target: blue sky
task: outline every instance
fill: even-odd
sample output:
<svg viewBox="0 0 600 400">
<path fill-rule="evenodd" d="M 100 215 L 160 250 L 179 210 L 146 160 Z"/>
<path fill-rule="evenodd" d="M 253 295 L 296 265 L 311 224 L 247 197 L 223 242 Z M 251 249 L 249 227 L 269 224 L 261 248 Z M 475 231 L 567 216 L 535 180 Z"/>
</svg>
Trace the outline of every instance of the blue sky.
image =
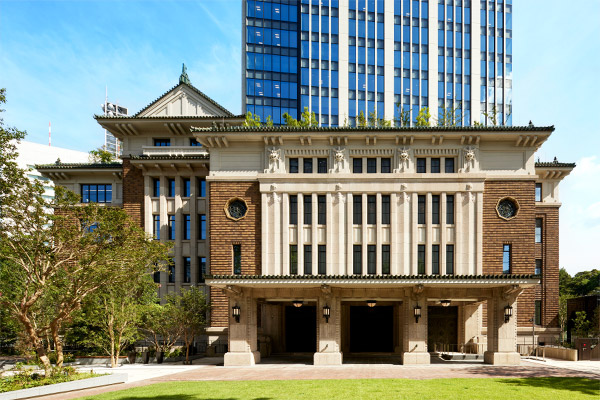
<svg viewBox="0 0 600 400">
<path fill-rule="evenodd" d="M 182 62 L 186 63 L 192 83 L 235 114 L 241 113 L 241 0 L 142 1 L 52 1 L 0 0 L 0 87 L 7 87 L 6 123 L 28 131 L 28 141 L 47 143 L 48 122 L 52 121 L 53 145 L 87 151 L 103 144 L 103 131 L 91 116 L 100 114 L 106 86 L 110 100 L 137 111 L 177 84 Z M 561 265 L 571 273 L 600 266 L 600 254 L 594 250 L 600 235 L 600 46 L 600 0 L 577 0 L 576 5 L 568 5 L 562 0 L 514 0 L 513 81 L 514 124 L 555 125 L 556 131 L 538 154 L 543 159 L 578 163 L 578 167 L 561 185 Z"/>
</svg>

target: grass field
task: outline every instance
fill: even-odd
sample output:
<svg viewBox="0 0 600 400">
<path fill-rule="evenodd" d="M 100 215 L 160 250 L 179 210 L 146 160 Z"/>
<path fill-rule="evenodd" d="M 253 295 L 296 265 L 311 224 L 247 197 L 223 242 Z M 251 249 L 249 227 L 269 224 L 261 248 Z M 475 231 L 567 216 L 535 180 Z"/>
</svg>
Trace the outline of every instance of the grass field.
<svg viewBox="0 0 600 400">
<path fill-rule="evenodd" d="M 578 378 L 550 378 L 500 379 L 486 378 L 482 379 L 458 378 L 452 379 L 414 380 L 400 379 L 338 380 L 246 381 L 216 381 L 200 382 L 194 381 L 170 382 L 123 390 L 85 398 L 97 400 L 140 400 L 144 399 L 159 400 L 267 400 L 314 399 L 318 400 L 341 399 L 345 400 L 358 399 L 496 399 L 506 400 L 515 399 L 546 399 L 557 400 L 600 399 L 600 381 Z"/>
</svg>

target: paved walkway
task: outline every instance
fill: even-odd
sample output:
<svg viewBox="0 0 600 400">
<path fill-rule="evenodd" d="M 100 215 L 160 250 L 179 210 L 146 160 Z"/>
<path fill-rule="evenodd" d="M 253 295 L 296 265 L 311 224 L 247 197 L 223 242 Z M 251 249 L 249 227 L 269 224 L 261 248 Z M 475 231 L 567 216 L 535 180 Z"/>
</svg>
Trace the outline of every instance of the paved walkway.
<svg viewBox="0 0 600 400">
<path fill-rule="evenodd" d="M 336 366 L 318 367 L 304 364 L 302 359 L 296 360 L 300 363 L 285 363 L 285 359 L 272 358 L 252 367 L 222 367 L 222 358 L 203 358 L 195 361 L 193 366 L 173 365 L 126 365 L 117 369 L 103 368 L 93 368 L 98 372 L 108 372 L 129 373 L 128 383 L 38 398 L 46 400 L 73 399 L 118 390 L 164 382 L 181 381 L 196 381 L 271 380 L 324 379 L 386 379 L 390 378 L 405 379 L 470 378 L 578 377 L 600 380 L 600 362 L 569 362 L 549 359 L 545 362 L 523 360 L 520 366 L 492 366 L 480 362 L 446 361 L 433 359 L 431 365 L 415 366 L 404 366 L 391 363 L 384 364 L 352 363 Z"/>
</svg>

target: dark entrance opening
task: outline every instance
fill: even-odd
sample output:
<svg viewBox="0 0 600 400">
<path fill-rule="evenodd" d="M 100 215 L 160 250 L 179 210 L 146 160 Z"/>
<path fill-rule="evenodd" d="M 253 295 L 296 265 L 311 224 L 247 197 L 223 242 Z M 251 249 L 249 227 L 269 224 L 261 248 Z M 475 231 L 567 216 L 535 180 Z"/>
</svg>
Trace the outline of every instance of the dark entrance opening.
<svg viewBox="0 0 600 400">
<path fill-rule="evenodd" d="M 316 352 L 316 306 L 310 306 L 304 305 L 301 307 L 285 306 L 285 328 L 286 352 Z"/>
<path fill-rule="evenodd" d="M 349 334 L 350 344 L 350 352 L 354 353 L 363 352 L 394 352 L 393 337 L 393 306 L 377 306 L 373 307 L 361 306 L 350 306 L 350 330 Z"/>
<path fill-rule="evenodd" d="M 458 307 L 454 306 L 445 307 L 439 306 L 430 306 L 428 309 L 428 347 L 429 351 L 435 351 L 435 344 L 458 345 Z M 457 348 L 454 346 L 449 346 L 450 349 Z"/>
</svg>

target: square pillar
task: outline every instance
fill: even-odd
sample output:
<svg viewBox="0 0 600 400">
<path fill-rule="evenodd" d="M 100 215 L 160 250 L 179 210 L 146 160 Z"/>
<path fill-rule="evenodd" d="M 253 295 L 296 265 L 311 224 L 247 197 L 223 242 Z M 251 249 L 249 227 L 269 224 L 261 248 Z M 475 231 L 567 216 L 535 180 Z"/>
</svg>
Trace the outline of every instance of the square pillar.
<svg viewBox="0 0 600 400">
<path fill-rule="evenodd" d="M 402 362 L 404 365 L 417 364 L 430 364 L 430 356 L 427 347 L 427 336 L 428 332 L 427 328 L 428 320 L 426 299 L 424 298 L 419 301 L 415 301 L 409 297 L 405 299 L 401 306 L 403 319 L 401 323 L 402 339 Z M 414 307 L 418 305 L 421 307 L 421 316 L 417 323 L 414 315 Z"/>
<path fill-rule="evenodd" d="M 255 298 L 250 295 L 243 295 L 238 298 L 230 297 L 228 310 L 229 316 L 229 344 L 228 351 L 224 357 L 224 366 L 242 366 L 253 365 L 260 362 L 260 353 L 257 348 L 257 303 Z M 238 323 L 232 315 L 232 307 L 236 305 L 240 306 L 240 316 Z"/>
<path fill-rule="evenodd" d="M 520 365 L 520 355 L 516 350 L 517 295 L 502 296 L 502 289 L 495 289 L 492 297 L 487 300 L 487 350 L 484 354 L 484 362 L 489 364 L 498 365 Z M 513 314 L 508 321 L 505 322 L 504 307 L 508 305 L 513 307 Z"/>
<path fill-rule="evenodd" d="M 320 297 L 317 303 L 317 351 L 314 355 L 314 365 L 342 365 L 341 339 L 341 301 L 339 297 Z M 328 322 L 323 315 L 323 309 L 326 305 L 330 307 L 330 316 Z"/>
</svg>

